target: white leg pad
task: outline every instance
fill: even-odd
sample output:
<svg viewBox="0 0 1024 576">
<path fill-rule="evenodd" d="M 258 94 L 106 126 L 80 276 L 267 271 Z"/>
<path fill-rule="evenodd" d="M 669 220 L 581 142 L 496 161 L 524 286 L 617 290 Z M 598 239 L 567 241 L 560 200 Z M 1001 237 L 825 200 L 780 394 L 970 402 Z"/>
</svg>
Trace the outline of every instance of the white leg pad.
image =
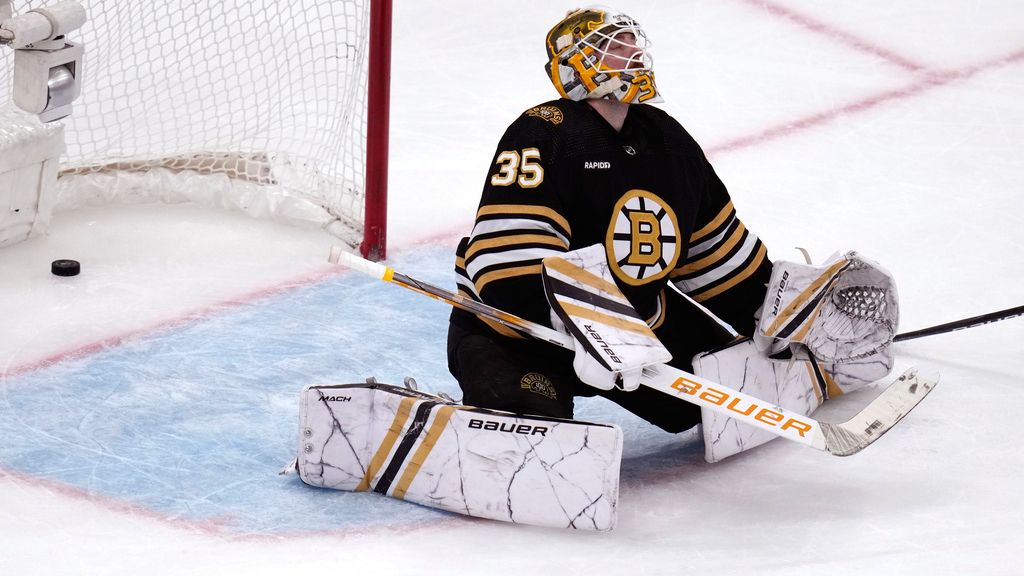
<svg viewBox="0 0 1024 576">
<path fill-rule="evenodd" d="M 355 491 L 370 491 L 461 514 L 523 524 L 607 531 L 615 526 L 622 441 L 622 432 L 617 426 L 519 415 L 459 405 L 431 395 L 381 383 L 310 387 L 303 389 L 300 406 L 300 444 L 296 467 L 303 482 L 312 486 Z"/>
<path fill-rule="evenodd" d="M 746 340 L 710 353 L 698 354 L 693 361 L 694 374 L 734 388 L 767 402 L 807 416 L 821 404 L 830 393 L 840 393 L 827 375 L 819 370 L 820 376 L 816 376 L 814 366 L 807 359 L 773 360 L 761 352 L 752 340 Z M 705 443 L 705 461 L 712 463 L 761 445 L 776 438 L 774 434 L 750 426 L 711 410 L 702 407 L 702 431 Z"/>
</svg>

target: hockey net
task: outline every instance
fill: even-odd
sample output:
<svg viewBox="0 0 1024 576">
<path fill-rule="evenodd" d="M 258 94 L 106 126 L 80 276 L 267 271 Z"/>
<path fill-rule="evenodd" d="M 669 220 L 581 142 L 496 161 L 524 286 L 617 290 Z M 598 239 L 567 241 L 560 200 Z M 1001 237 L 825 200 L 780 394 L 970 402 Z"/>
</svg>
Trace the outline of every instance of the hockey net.
<svg viewBox="0 0 1024 576">
<path fill-rule="evenodd" d="M 253 216 L 322 227 L 354 247 L 362 245 L 363 253 L 383 256 L 383 203 L 378 197 L 384 189 L 367 192 L 366 175 L 377 170 L 380 159 L 367 154 L 370 69 L 371 11 L 390 28 L 390 3 L 379 0 L 298 0 L 291 2 L 192 0 L 147 3 L 141 0 L 100 0 L 84 3 L 90 20 L 68 39 L 85 43 L 83 89 L 71 116 L 64 119 L 67 146 L 58 183 L 58 210 L 111 202 L 188 201 L 242 211 Z M 12 51 L 4 51 L 0 75 L 0 103 L 10 99 Z M 42 0 L 14 1 L 16 13 L 44 5 Z M 375 74 L 387 79 L 386 60 L 377 59 Z M 386 83 L 383 107 L 384 151 L 386 147 Z M 387 48 L 387 29 L 375 44 Z M 366 221 L 378 222 L 369 238 Z"/>
</svg>

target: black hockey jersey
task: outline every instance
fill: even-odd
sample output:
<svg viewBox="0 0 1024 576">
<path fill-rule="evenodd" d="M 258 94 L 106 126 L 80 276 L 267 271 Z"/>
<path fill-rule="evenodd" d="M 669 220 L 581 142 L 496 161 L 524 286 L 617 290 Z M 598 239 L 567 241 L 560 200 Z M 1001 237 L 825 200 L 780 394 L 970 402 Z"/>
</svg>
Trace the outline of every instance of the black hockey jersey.
<svg viewBox="0 0 1024 576">
<path fill-rule="evenodd" d="M 739 221 L 726 189 L 691 136 L 668 113 L 648 105 L 630 105 L 622 130 L 616 132 L 589 104 L 563 99 L 530 108 L 507 129 L 500 142 L 487 178 L 472 233 L 460 242 L 456 256 L 456 277 L 460 293 L 527 319 L 550 326 L 549 311 L 541 281 L 541 260 L 550 255 L 602 243 L 618 286 L 640 314 L 655 329 L 664 321 L 664 292 L 669 281 L 745 334 L 754 328 L 753 314 L 763 299 L 771 267 L 764 244 Z M 451 320 L 469 329 L 483 321 L 456 309 Z M 490 329 L 510 337 L 520 337 L 510 329 L 488 322 Z"/>
</svg>

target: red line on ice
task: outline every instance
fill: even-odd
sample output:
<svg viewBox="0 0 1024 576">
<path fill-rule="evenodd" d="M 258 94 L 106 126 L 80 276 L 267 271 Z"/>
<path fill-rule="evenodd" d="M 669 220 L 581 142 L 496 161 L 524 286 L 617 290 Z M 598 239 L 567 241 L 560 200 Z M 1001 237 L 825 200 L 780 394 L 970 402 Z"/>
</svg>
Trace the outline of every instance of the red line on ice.
<svg viewBox="0 0 1024 576">
<path fill-rule="evenodd" d="M 54 480 L 4 469 L 0 469 L 0 480 L 6 479 L 31 489 L 39 489 L 78 501 L 84 501 L 118 514 L 143 518 L 168 527 L 236 541 L 279 541 L 287 539 L 302 539 L 317 536 L 327 536 L 341 538 L 375 534 L 383 531 L 389 534 L 406 534 L 425 529 L 436 529 L 469 521 L 484 521 L 477 518 L 453 516 L 433 519 L 365 526 L 345 527 L 329 530 L 298 532 L 245 533 L 236 531 L 232 518 L 213 518 L 206 520 L 195 520 L 169 516 L 149 508 L 120 499 L 92 492 Z"/>
<path fill-rule="evenodd" d="M 883 104 L 916 96 L 935 88 L 942 87 L 956 81 L 968 79 L 980 73 L 1021 62 L 1024 58 L 1024 48 L 1015 52 L 978 64 L 951 71 L 931 72 L 902 88 L 882 92 L 842 106 L 800 118 L 741 137 L 714 145 L 706 149 L 709 155 L 719 154 L 759 145 L 771 140 L 797 133 L 828 122 L 842 116 L 866 111 Z"/>
<path fill-rule="evenodd" d="M 4 384 L 7 379 L 38 370 L 65 360 L 82 357 L 118 346 L 153 333 L 184 325 L 190 322 L 210 316 L 224 310 L 244 305 L 276 294 L 283 293 L 302 286 L 313 284 L 345 271 L 340 267 L 331 267 L 319 271 L 289 280 L 185 313 L 181 316 L 160 322 L 156 324 L 105 338 L 101 340 L 55 353 L 44 358 L 6 368 L 0 367 L 0 385 Z"/>
<path fill-rule="evenodd" d="M 812 18 L 808 16 L 767 0 L 736 0 L 752 7 L 759 8 L 771 15 L 785 19 L 799 26 L 827 37 L 837 42 L 851 47 L 857 50 L 877 57 L 906 70 L 915 72 L 924 71 L 926 67 L 910 60 L 888 49 L 873 44 L 853 34 Z"/>
</svg>

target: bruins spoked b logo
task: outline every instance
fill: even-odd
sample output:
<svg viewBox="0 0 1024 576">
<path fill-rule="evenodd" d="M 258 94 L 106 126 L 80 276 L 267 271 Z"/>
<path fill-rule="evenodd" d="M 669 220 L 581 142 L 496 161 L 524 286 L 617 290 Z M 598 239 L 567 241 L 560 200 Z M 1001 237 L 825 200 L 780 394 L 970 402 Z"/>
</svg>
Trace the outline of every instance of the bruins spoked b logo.
<svg viewBox="0 0 1024 576">
<path fill-rule="evenodd" d="M 630 285 L 640 285 L 665 276 L 675 267 L 680 255 L 679 229 L 677 217 L 668 204 L 654 194 L 645 190 L 635 189 L 626 193 L 616 204 L 607 233 L 606 246 L 610 265 L 617 278 Z"/>
</svg>

